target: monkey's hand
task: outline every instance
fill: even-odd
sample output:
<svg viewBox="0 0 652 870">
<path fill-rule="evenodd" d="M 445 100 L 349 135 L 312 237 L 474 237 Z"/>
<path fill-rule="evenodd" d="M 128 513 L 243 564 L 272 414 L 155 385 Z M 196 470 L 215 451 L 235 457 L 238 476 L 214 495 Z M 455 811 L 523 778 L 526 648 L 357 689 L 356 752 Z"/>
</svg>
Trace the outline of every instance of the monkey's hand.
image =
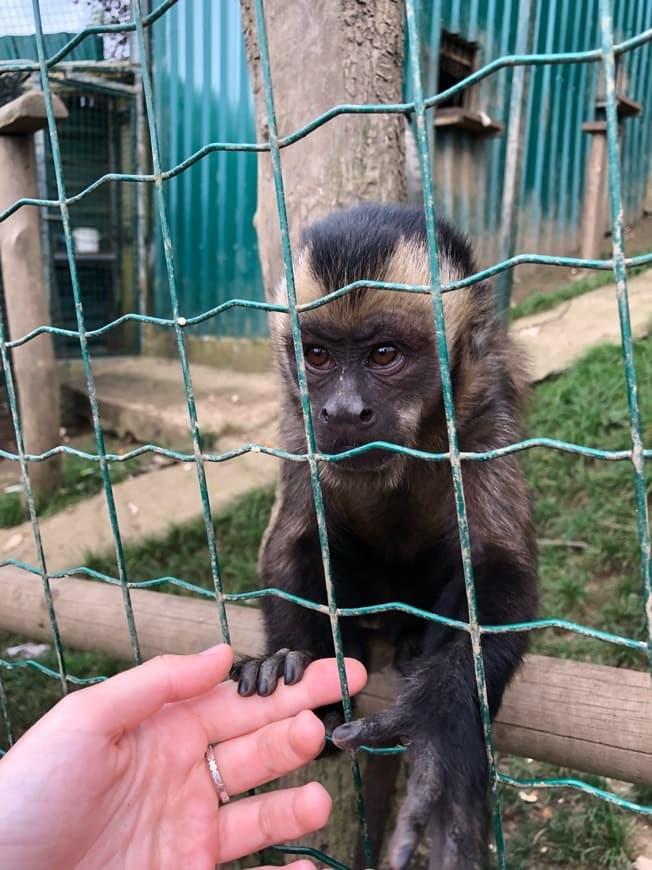
<svg viewBox="0 0 652 870">
<path fill-rule="evenodd" d="M 271 655 L 257 658 L 248 658 L 237 661 L 233 666 L 230 673 L 230 678 L 238 683 L 238 694 L 247 697 L 257 693 L 262 696 L 271 695 L 276 689 L 278 681 L 282 676 L 286 685 L 293 685 L 301 680 L 306 668 L 315 657 L 306 651 L 292 651 L 287 648 L 283 648 Z"/>
<path fill-rule="evenodd" d="M 468 734 L 469 715 L 455 706 L 447 711 L 439 707 L 415 707 L 409 691 L 405 691 L 394 706 L 376 715 L 342 725 L 333 732 L 333 741 L 341 750 L 363 746 L 380 747 L 400 743 L 407 746 L 410 768 L 406 792 L 389 845 L 388 856 L 392 870 L 403 870 L 409 865 L 417 846 L 428 828 L 432 841 L 430 867 L 439 870 L 483 870 L 487 865 L 487 796 L 484 754 L 481 735 L 473 722 L 472 735 Z"/>
</svg>

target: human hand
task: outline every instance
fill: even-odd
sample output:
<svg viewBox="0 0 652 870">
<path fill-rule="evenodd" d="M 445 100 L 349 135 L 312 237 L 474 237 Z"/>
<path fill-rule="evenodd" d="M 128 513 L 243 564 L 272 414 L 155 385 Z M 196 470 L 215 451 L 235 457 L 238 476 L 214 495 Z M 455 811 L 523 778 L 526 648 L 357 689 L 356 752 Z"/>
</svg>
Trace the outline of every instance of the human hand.
<svg viewBox="0 0 652 870">
<path fill-rule="evenodd" d="M 187 656 L 163 656 L 66 697 L 29 730 L 0 761 L 0 869 L 5 870 L 68 870 L 73 867 L 133 870 L 177 868 L 203 870 L 319 828 L 328 820 L 331 802 L 326 790 L 317 783 L 245 798 L 220 807 L 204 754 L 209 743 L 216 743 L 215 756 L 226 791 L 233 796 L 296 769 L 317 755 L 324 744 L 324 726 L 308 709 L 334 702 L 341 697 L 335 660 L 314 661 L 298 686 L 280 686 L 271 697 L 240 698 L 232 681 L 223 682 L 233 661 L 231 648 L 221 645 L 202 654 Z M 363 666 L 347 659 L 347 674 L 352 695 L 361 689 L 367 679 Z M 298 861 L 292 867 L 311 867 L 310 862 Z"/>
</svg>

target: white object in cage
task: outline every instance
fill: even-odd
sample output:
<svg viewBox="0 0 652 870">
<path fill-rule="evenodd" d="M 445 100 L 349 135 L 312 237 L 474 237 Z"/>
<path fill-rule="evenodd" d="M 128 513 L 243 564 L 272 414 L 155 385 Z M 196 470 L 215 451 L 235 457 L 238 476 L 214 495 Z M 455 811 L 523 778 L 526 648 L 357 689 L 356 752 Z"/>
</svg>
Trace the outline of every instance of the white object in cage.
<svg viewBox="0 0 652 870">
<path fill-rule="evenodd" d="M 73 241 L 75 252 L 79 254 L 91 254 L 99 252 L 99 245 L 100 235 L 98 229 L 91 227 L 80 227 L 72 230 Z"/>
</svg>

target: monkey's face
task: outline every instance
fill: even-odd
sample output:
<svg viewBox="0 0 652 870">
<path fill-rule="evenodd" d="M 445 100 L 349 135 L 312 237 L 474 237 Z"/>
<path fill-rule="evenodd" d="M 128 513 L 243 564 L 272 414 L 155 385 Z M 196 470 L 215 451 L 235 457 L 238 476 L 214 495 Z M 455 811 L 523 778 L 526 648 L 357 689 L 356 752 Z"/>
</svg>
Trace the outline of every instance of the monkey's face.
<svg viewBox="0 0 652 870">
<path fill-rule="evenodd" d="M 379 281 L 428 287 L 431 281 L 424 215 L 420 210 L 367 204 L 333 215 L 306 229 L 294 266 L 296 298 L 301 307 L 300 322 L 310 401 L 318 452 L 334 455 L 378 441 L 427 450 L 446 449 L 432 302 L 430 295 L 377 290 L 359 286 L 321 306 L 307 307 L 323 297 L 354 282 Z M 305 444 L 294 350 L 287 313 L 272 313 L 270 323 L 283 385 L 288 400 L 283 411 L 282 426 L 286 446 L 294 450 Z M 372 448 L 349 458 L 323 464 L 328 480 L 342 481 L 353 472 L 362 485 L 375 472 L 384 472 L 373 480 L 397 486 L 407 461 L 403 454 L 380 448 Z M 445 223 L 438 224 L 441 281 L 455 281 L 474 270 L 469 245 Z M 459 336 L 469 335 L 468 325 L 473 309 L 467 290 L 444 296 L 447 343 L 452 366 L 455 362 Z M 284 305 L 288 304 L 287 282 L 280 281 L 274 300 Z"/>
<path fill-rule="evenodd" d="M 336 455 L 378 440 L 416 448 L 422 422 L 433 414 L 440 401 L 440 388 L 431 321 L 426 318 L 424 323 L 416 325 L 397 313 L 390 317 L 386 311 L 354 322 L 347 328 L 340 323 L 335 330 L 329 317 L 302 318 L 302 340 L 310 401 L 318 452 Z M 345 459 L 329 463 L 329 474 L 370 473 L 402 461 L 401 455 L 381 448 L 374 448 Z M 290 383 L 296 409 L 300 414 L 294 352 L 291 341 L 286 343 L 286 362 L 293 375 L 285 381 Z"/>
</svg>

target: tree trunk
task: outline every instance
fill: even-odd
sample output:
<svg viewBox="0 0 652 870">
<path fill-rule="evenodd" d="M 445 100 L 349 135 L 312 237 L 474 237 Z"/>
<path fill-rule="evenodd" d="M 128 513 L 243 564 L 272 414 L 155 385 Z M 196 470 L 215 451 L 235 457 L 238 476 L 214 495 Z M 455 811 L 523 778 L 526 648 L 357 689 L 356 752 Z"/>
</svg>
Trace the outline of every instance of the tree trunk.
<svg viewBox="0 0 652 870">
<path fill-rule="evenodd" d="M 265 12 L 273 89 L 279 136 L 286 137 L 329 108 L 342 103 L 396 103 L 402 101 L 404 4 L 398 0 L 333 0 L 327 3 L 315 3 L 311 0 L 276 0 L 266 4 Z M 394 114 L 349 114 L 337 116 L 298 141 L 282 149 L 282 165 L 291 239 L 295 244 L 303 227 L 332 211 L 364 200 L 399 202 L 406 199 L 404 130 L 405 117 Z M 258 165 L 258 205 L 255 220 L 265 287 L 268 294 L 283 273 L 280 235 L 270 154 L 261 154 Z M 253 0 L 241 0 L 245 39 L 255 101 L 259 141 L 266 141 L 267 117 Z"/>
</svg>

